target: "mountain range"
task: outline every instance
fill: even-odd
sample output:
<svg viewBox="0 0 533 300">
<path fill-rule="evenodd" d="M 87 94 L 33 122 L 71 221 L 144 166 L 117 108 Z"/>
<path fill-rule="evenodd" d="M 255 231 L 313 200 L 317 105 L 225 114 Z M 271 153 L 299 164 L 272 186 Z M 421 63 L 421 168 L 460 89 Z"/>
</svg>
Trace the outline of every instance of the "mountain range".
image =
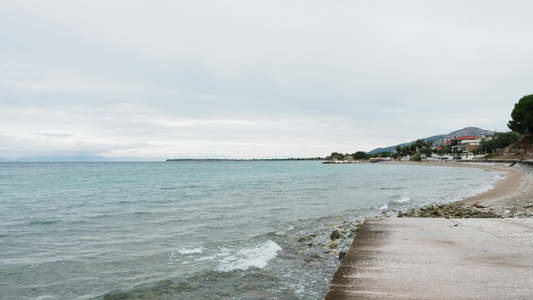
<svg viewBox="0 0 533 300">
<path fill-rule="evenodd" d="M 482 135 L 487 136 L 491 136 L 496 132 L 492 131 L 486 130 L 475 127 L 468 127 L 446 134 L 442 134 L 429 137 L 423 138 L 426 142 L 429 141 L 433 141 L 433 146 L 435 147 L 442 146 L 446 139 L 452 139 L 456 137 L 467 136 L 478 136 L 478 137 Z M 386 147 L 382 147 L 374 149 L 368 152 L 370 154 L 375 154 L 383 152 L 388 152 L 395 149 L 398 146 L 404 146 L 413 144 L 416 141 L 411 141 L 413 142 L 404 143 L 396 145 Z"/>
<path fill-rule="evenodd" d="M 135 157 L 109 158 L 97 155 L 79 155 L 75 156 L 46 156 L 26 157 L 22 157 L 14 159 L 9 159 L 0 157 L 0 162 L 94 162 L 127 161 L 164 161 L 160 158 L 145 158 Z M 446 139 L 452 139 L 456 137 L 464 136 L 468 135 L 473 136 L 482 136 L 480 135 L 491 136 L 496 132 L 473 127 L 468 127 L 446 134 L 444 134 L 423 138 L 426 141 L 433 141 L 433 146 L 441 146 Z M 386 147 L 377 148 L 368 152 L 370 154 L 375 154 L 383 152 L 388 152 L 395 149 L 398 146 L 403 146 L 413 144 L 415 141 Z M 211 155 L 205 158 L 216 158 L 230 158 L 225 156 Z"/>
</svg>

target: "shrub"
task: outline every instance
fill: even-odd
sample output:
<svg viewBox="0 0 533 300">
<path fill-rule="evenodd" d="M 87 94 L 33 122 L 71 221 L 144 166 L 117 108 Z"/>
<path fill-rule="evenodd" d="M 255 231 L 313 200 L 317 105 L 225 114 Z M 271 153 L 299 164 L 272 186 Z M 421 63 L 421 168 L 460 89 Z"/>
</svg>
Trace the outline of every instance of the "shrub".
<svg viewBox="0 0 533 300">
<path fill-rule="evenodd" d="M 421 153 L 417 152 L 419 153 L 415 153 L 411 158 L 410 161 L 421 161 Z"/>
</svg>

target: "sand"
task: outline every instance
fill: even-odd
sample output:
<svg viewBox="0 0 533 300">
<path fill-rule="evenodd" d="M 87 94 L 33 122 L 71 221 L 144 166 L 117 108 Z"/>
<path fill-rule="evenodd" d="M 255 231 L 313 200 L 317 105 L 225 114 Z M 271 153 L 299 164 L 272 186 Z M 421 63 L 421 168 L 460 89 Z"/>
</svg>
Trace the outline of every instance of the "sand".
<svg viewBox="0 0 533 300">
<path fill-rule="evenodd" d="M 392 162 L 399 164 L 409 164 L 439 166 L 452 167 L 462 167 L 477 168 L 492 172 L 502 173 L 505 177 L 498 181 L 490 190 L 458 202 L 463 205 L 469 207 L 473 206 L 486 208 L 477 209 L 484 211 L 492 210 L 503 217 L 528 217 L 533 216 L 533 165 L 517 164 L 511 167 L 511 163 L 476 162 L 434 161 L 428 161 L 424 162 Z"/>
<path fill-rule="evenodd" d="M 533 215 L 532 205 L 533 207 L 533 174 L 529 173 L 533 170 L 531 166 L 527 167 L 523 165 L 518 164 L 512 167 L 507 164 L 489 164 L 489 166 L 479 166 L 491 171 L 504 172 L 505 178 L 499 181 L 489 190 L 485 192 L 466 199 L 459 202 L 466 206 L 481 205 L 505 217 L 527 217 Z M 468 163 L 464 163 L 465 166 L 471 165 Z"/>
</svg>

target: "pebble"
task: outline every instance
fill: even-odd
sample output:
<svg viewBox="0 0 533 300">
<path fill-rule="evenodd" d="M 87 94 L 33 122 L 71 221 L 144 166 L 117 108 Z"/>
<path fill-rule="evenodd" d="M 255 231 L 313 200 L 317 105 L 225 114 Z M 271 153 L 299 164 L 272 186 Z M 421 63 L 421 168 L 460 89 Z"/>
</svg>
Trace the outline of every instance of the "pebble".
<svg viewBox="0 0 533 300">
<path fill-rule="evenodd" d="M 427 205 L 419 209 L 411 209 L 406 212 L 399 211 L 396 217 L 433 218 L 501 218 L 501 215 L 489 210 L 487 211 L 482 211 L 475 208 L 486 208 L 479 205 L 475 205 L 471 207 L 466 207 L 456 203 L 447 204 Z"/>
</svg>

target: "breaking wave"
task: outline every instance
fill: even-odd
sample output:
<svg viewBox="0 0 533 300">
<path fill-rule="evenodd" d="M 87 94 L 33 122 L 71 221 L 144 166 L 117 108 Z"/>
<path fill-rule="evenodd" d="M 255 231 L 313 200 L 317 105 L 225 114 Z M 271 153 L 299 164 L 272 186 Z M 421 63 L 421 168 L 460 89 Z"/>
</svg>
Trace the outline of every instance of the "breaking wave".
<svg viewBox="0 0 533 300">
<path fill-rule="evenodd" d="M 255 247 L 242 249 L 221 260 L 219 265 L 216 270 L 222 272 L 230 272 L 236 270 L 247 270 L 250 268 L 256 268 L 261 269 L 267 266 L 268 261 L 276 257 L 278 251 L 282 249 L 279 245 L 269 239 L 267 242 L 262 243 Z"/>
</svg>

